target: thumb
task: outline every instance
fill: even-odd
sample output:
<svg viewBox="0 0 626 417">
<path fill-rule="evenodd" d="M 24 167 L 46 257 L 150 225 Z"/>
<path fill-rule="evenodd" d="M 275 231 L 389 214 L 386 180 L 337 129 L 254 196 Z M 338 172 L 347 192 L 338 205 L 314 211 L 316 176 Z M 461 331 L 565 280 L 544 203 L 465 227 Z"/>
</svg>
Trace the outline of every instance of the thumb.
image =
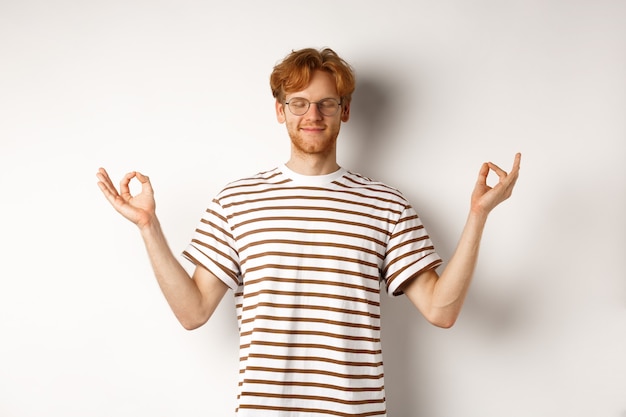
<svg viewBox="0 0 626 417">
<path fill-rule="evenodd" d="M 136 172 L 136 177 L 139 181 L 141 184 L 143 193 L 144 192 L 148 192 L 153 195 L 153 190 L 149 177 L 139 172 Z"/>
</svg>

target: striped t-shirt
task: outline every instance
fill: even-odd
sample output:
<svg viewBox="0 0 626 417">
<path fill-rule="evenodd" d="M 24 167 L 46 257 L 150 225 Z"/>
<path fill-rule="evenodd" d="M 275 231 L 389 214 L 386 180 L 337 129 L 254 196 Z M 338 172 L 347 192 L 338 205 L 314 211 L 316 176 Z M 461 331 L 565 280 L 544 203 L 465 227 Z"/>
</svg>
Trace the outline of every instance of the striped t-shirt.
<svg viewBox="0 0 626 417">
<path fill-rule="evenodd" d="M 388 294 L 401 295 L 402 285 L 418 273 L 438 266 L 441 261 L 415 211 L 398 190 L 343 169 L 329 175 L 304 177 L 283 166 L 230 184 L 215 197 L 203 217 L 184 256 L 196 264 L 202 265 L 227 284 L 235 293 L 240 339 L 240 360 L 237 415 L 241 417 L 276 417 L 385 416 L 386 412 L 380 330 L 380 289 L 383 284 Z"/>
</svg>

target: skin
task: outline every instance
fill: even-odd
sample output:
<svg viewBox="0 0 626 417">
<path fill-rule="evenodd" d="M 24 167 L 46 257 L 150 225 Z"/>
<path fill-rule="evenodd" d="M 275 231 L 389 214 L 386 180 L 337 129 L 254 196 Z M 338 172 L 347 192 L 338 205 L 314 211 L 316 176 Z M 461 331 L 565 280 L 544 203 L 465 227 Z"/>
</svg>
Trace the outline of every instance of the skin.
<svg viewBox="0 0 626 417">
<path fill-rule="evenodd" d="M 521 153 L 516 153 L 513 166 L 509 174 L 491 162 L 485 163 L 481 166 L 476 184 L 471 197 L 470 210 L 463 230 L 454 253 L 440 276 L 433 270 L 426 271 L 414 278 L 405 286 L 404 291 L 407 296 L 429 322 L 439 327 L 448 328 L 454 325 L 460 313 L 473 276 L 478 257 L 480 243 L 488 215 L 497 205 L 510 197 L 519 175 Z M 500 181 L 493 187 L 487 186 L 487 176 L 492 169 L 498 176 Z"/>
<path fill-rule="evenodd" d="M 158 283 L 173 312 L 184 327 L 190 330 L 202 326 L 211 316 L 229 287 L 202 266 L 197 266 L 191 278 L 171 251 L 156 215 L 153 189 L 148 177 L 138 172 L 130 172 L 123 177 L 118 190 L 103 167 L 97 172 L 98 184 L 103 194 L 116 211 L 137 226 L 143 239 Z M 453 255 L 440 275 L 434 270 L 428 270 L 410 279 L 402 290 L 426 319 L 435 326 L 446 328 L 451 327 L 458 318 L 473 276 L 478 257 L 480 242 L 489 213 L 499 204 L 510 197 L 519 175 L 521 156 L 518 152 L 515 156 L 512 169 L 508 173 L 491 162 L 482 163 L 470 201 L 470 208 L 467 220 Z M 331 173 L 339 169 L 336 157 L 336 144 L 342 122 L 347 122 L 350 115 L 350 105 L 345 105 L 335 116 L 329 117 L 322 115 L 314 104 L 303 116 L 293 116 L 283 103 L 276 102 L 275 107 L 278 122 L 285 124 L 291 143 L 291 153 L 287 166 L 295 172 L 305 175 L 321 175 Z M 314 102 L 328 97 L 339 98 L 332 75 L 317 70 L 308 86 L 302 91 L 288 92 L 287 101 L 292 97 L 302 97 Z M 134 196 L 130 194 L 129 185 L 135 178 L 141 185 L 141 192 Z M 486 183 L 490 170 L 497 174 L 499 181 L 492 187 Z"/>
<path fill-rule="evenodd" d="M 307 112 L 301 116 L 294 116 L 284 104 L 276 101 L 275 105 L 277 119 L 279 123 L 285 124 L 289 136 L 291 140 L 291 156 L 286 165 L 294 171 L 306 175 L 322 175 L 331 173 L 339 169 L 336 159 L 336 145 L 341 123 L 349 121 L 350 111 L 350 106 L 345 104 L 335 116 L 328 117 L 321 114 L 316 105 L 312 104 Z M 286 94 L 286 102 L 295 97 L 305 98 L 312 102 L 316 102 L 325 98 L 333 98 L 340 99 L 336 89 L 333 76 L 327 72 L 317 71 L 313 74 L 310 84 L 303 90 Z"/>
</svg>

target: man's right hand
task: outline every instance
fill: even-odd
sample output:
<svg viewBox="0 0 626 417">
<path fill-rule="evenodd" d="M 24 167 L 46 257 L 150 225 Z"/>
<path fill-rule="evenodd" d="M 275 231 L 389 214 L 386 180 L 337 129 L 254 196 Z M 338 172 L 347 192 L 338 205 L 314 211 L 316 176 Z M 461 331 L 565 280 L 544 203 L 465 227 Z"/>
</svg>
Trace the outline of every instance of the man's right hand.
<svg viewBox="0 0 626 417">
<path fill-rule="evenodd" d="M 137 225 L 140 229 L 150 225 L 150 223 L 156 220 L 155 207 L 154 192 L 148 177 L 134 171 L 126 174 L 120 182 L 120 188 L 118 192 L 105 169 L 101 167 L 96 175 L 99 180 L 98 185 L 104 195 L 112 206 L 127 219 Z M 134 177 L 141 183 L 141 192 L 134 196 L 131 195 L 129 185 Z"/>
</svg>

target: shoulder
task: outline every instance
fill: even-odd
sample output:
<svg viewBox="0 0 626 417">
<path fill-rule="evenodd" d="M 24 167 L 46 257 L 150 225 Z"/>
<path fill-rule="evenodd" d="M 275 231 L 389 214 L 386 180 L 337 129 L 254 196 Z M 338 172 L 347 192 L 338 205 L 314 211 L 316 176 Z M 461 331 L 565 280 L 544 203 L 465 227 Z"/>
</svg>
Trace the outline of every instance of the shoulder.
<svg viewBox="0 0 626 417">
<path fill-rule="evenodd" d="M 279 168 L 274 168 L 269 170 L 260 172 L 249 176 L 238 179 L 226 184 L 214 199 L 221 201 L 235 198 L 236 199 L 246 196 L 265 192 L 273 188 L 277 187 L 290 181 L 289 179 L 285 177 Z"/>
<path fill-rule="evenodd" d="M 400 190 L 385 183 L 365 176 L 361 174 L 351 171 L 347 171 L 342 180 L 342 185 L 363 192 L 382 198 L 392 200 L 405 205 L 409 204 L 407 200 Z"/>
</svg>

